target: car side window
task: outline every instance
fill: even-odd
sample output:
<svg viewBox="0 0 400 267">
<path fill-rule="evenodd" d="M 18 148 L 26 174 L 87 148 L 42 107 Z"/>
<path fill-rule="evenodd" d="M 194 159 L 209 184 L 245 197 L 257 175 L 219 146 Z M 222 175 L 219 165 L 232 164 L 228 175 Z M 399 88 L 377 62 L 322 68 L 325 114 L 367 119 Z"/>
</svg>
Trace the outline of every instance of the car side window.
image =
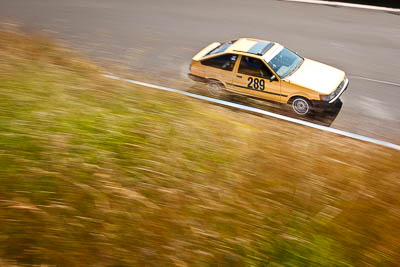
<svg viewBox="0 0 400 267">
<path fill-rule="evenodd" d="M 269 79 L 273 74 L 267 66 L 259 59 L 251 57 L 246 56 L 242 56 L 238 72 L 239 73 L 247 75 L 259 77 Z"/>
<path fill-rule="evenodd" d="M 231 54 L 227 54 L 225 55 L 219 56 L 208 59 L 201 61 L 201 64 L 208 66 L 217 68 L 229 71 L 232 71 L 234 67 L 235 63 L 237 59 L 237 55 Z"/>
</svg>

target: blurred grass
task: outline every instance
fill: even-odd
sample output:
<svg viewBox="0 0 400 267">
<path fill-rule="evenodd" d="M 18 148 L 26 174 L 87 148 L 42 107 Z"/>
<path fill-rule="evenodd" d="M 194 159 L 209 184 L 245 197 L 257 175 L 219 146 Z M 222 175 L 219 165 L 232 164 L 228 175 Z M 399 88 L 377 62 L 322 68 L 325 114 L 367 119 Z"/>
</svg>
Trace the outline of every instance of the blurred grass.
<svg viewBox="0 0 400 267">
<path fill-rule="evenodd" d="M 391 266 L 400 262 L 400 178 L 400 152 L 275 120 L 242 113 L 168 93 L 108 80 L 101 76 L 102 70 L 65 47 L 54 44 L 46 38 L 3 30 L 0 34 L 0 265 L 121 266 L 333 266 Z"/>
</svg>

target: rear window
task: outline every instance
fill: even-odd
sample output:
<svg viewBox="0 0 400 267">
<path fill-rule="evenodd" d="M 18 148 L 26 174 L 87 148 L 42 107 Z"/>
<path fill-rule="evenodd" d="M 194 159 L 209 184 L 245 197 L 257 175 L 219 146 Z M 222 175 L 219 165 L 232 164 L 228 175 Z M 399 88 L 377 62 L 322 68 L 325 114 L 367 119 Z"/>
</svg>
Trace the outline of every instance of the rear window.
<svg viewBox="0 0 400 267">
<path fill-rule="evenodd" d="M 208 56 L 224 52 L 227 49 L 234 43 L 238 40 L 233 40 L 228 42 L 223 43 L 206 54 L 205 56 Z"/>
<path fill-rule="evenodd" d="M 234 67 L 237 57 L 237 55 L 231 54 L 227 54 L 225 55 L 217 56 L 212 58 L 201 61 L 201 64 L 208 66 L 217 68 L 229 71 L 232 71 Z"/>
</svg>

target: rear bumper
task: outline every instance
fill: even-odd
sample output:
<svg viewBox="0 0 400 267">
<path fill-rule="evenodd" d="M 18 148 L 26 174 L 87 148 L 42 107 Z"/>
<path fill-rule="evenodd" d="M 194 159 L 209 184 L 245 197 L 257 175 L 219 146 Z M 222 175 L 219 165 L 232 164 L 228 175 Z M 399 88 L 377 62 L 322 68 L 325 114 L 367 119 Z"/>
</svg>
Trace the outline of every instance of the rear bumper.
<svg viewBox="0 0 400 267">
<path fill-rule="evenodd" d="M 208 80 L 205 78 L 195 75 L 191 74 L 192 73 L 187 73 L 188 77 L 192 80 L 197 82 L 201 82 L 206 83 Z"/>
</svg>

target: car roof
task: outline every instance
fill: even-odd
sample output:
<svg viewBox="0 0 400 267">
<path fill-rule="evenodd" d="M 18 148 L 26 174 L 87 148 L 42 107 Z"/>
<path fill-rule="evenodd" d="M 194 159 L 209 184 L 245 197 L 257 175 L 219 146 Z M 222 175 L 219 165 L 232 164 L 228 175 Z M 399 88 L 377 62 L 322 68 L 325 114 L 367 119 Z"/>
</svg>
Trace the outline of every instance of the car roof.
<svg viewBox="0 0 400 267">
<path fill-rule="evenodd" d="M 251 38 L 240 38 L 229 47 L 225 52 L 226 53 L 236 53 L 251 54 L 255 56 L 262 56 L 270 50 L 276 43 L 264 40 L 255 39 Z"/>
</svg>

